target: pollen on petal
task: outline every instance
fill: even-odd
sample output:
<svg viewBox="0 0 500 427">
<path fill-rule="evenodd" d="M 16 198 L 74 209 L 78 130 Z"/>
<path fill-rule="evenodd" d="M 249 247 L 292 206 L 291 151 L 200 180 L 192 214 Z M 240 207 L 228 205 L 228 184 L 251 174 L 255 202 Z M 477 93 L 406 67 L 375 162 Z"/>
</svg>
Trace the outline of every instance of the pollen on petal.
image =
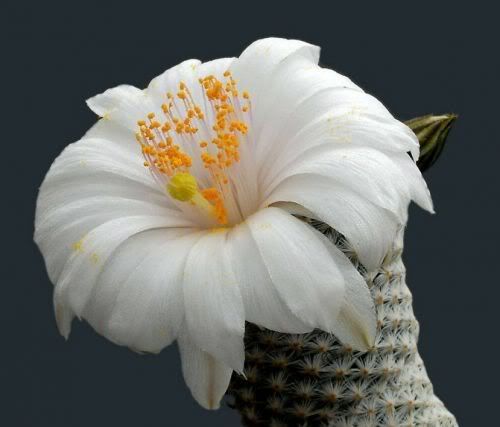
<svg viewBox="0 0 500 427">
<path fill-rule="evenodd" d="M 73 243 L 72 248 L 75 252 L 83 252 L 83 238 Z"/>
</svg>

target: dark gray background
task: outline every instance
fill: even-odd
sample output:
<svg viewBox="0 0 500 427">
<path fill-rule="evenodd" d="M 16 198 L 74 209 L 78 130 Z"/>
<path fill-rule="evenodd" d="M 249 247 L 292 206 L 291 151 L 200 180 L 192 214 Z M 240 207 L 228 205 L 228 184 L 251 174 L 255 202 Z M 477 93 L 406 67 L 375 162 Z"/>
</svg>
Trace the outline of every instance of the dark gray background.
<svg viewBox="0 0 500 427">
<path fill-rule="evenodd" d="M 454 3 L 401 2 L 399 6 L 378 2 L 375 8 L 353 2 L 340 7 L 333 2 L 309 2 L 294 9 L 290 3 L 237 1 L 228 6 L 218 2 L 192 3 L 144 2 L 132 6 L 125 2 L 93 4 L 86 2 L 57 7 L 40 1 L 15 6 L 1 3 L 2 63 L 2 136 L 3 238 L 0 377 L 1 426 L 206 426 L 237 426 L 238 416 L 228 408 L 208 413 L 195 404 L 183 383 L 176 347 L 167 348 L 160 356 L 140 356 L 106 341 L 85 324 L 76 322 L 69 343 L 58 335 L 53 317 L 50 285 L 40 255 L 32 240 L 34 208 L 37 189 L 51 163 L 65 145 L 78 139 L 95 120 L 83 100 L 121 82 L 144 87 L 153 76 L 184 59 L 194 57 L 205 60 L 222 56 L 237 56 L 252 40 L 271 35 L 302 39 L 322 46 L 322 63 L 346 74 L 385 103 L 395 116 L 404 119 L 427 113 L 455 112 L 460 115 L 441 160 L 426 174 L 438 215 L 431 216 L 413 207 L 406 240 L 406 265 L 421 329 L 420 349 L 438 393 L 463 426 L 492 426 L 498 418 L 498 314 L 499 283 L 497 269 L 498 237 L 498 89 L 499 69 L 497 13 L 474 1 L 467 10 Z"/>
</svg>

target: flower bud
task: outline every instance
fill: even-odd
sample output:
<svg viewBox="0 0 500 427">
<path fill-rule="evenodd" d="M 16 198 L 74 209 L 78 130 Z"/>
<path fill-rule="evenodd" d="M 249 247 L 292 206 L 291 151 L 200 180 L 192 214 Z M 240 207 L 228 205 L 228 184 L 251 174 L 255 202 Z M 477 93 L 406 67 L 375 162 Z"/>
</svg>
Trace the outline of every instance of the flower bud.
<svg viewBox="0 0 500 427">
<path fill-rule="evenodd" d="M 412 119 L 405 122 L 417 136 L 420 144 L 420 157 L 417 162 L 417 165 L 422 172 L 431 167 L 436 161 L 442 152 L 449 132 L 453 123 L 458 116 L 454 114 L 434 115 L 430 114 Z"/>
</svg>

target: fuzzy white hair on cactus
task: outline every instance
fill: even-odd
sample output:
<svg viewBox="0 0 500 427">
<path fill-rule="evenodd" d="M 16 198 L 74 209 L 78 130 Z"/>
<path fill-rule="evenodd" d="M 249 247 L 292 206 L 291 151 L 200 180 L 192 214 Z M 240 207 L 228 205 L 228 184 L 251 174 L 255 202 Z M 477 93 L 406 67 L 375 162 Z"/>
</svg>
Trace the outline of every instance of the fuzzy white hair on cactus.
<svg viewBox="0 0 500 427">
<path fill-rule="evenodd" d="M 432 212 L 430 195 L 416 164 L 420 149 L 415 133 L 392 116 L 383 105 L 344 76 L 318 65 L 319 48 L 301 41 L 270 38 L 254 42 L 237 58 L 224 58 L 204 63 L 188 59 L 152 80 L 145 90 L 122 84 L 86 101 L 100 119 L 81 140 L 68 146 L 53 163 L 41 187 L 36 210 L 35 239 L 45 259 L 49 277 L 55 285 L 54 301 L 57 324 L 63 336 L 68 337 L 73 317 L 84 318 L 99 333 L 116 343 L 138 351 L 155 353 L 178 340 L 185 380 L 196 400 L 206 408 L 217 408 L 234 371 L 243 372 L 245 320 L 277 332 L 304 333 L 316 328 L 333 334 L 356 349 L 366 349 L 374 343 L 376 327 L 374 304 L 364 279 L 344 254 L 319 232 L 295 216 L 299 213 L 326 223 L 346 237 L 362 264 L 371 271 L 381 263 L 405 220 L 411 199 Z"/>
</svg>

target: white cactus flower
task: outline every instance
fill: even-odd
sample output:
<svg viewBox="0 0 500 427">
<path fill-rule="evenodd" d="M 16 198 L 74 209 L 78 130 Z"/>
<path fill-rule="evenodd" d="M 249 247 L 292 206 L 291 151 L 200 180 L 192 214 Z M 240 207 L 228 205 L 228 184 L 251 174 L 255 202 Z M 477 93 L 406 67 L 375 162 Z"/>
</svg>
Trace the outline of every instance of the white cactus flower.
<svg viewBox="0 0 500 427">
<path fill-rule="evenodd" d="M 217 408 L 234 371 L 243 371 L 245 320 L 279 332 L 302 333 L 317 328 L 330 332 L 357 349 L 372 345 L 377 325 L 372 301 L 365 281 L 342 252 L 324 236 L 292 214 L 305 214 L 332 226 L 346 237 L 361 262 L 370 270 L 379 265 L 393 241 L 398 228 L 406 222 L 407 206 L 412 199 L 427 210 L 433 210 L 426 184 L 410 155 L 416 160 L 420 149 L 415 135 L 387 111 L 381 103 L 340 74 L 318 66 L 319 48 L 301 41 L 265 38 L 250 45 L 239 58 L 226 58 L 204 63 L 196 60 L 185 61 L 152 80 L 144 91 L 131 86 L 118 86 L 88 100 L 89 107 L 101 118 L 80 141 L 68 146 L 52 165 L 41 187 L 36 210 L 35 239 L 45 259 L 48 274 L 55 285 L 54 300 L 57 323 L 63 336 L 68 337 L 73 316 L 86 319 L 96 331 L 115 343 L 146 352 L 157 352 L 178 339 L 185 379 L 195 398 L 206 408 Z"/>
</svg>

